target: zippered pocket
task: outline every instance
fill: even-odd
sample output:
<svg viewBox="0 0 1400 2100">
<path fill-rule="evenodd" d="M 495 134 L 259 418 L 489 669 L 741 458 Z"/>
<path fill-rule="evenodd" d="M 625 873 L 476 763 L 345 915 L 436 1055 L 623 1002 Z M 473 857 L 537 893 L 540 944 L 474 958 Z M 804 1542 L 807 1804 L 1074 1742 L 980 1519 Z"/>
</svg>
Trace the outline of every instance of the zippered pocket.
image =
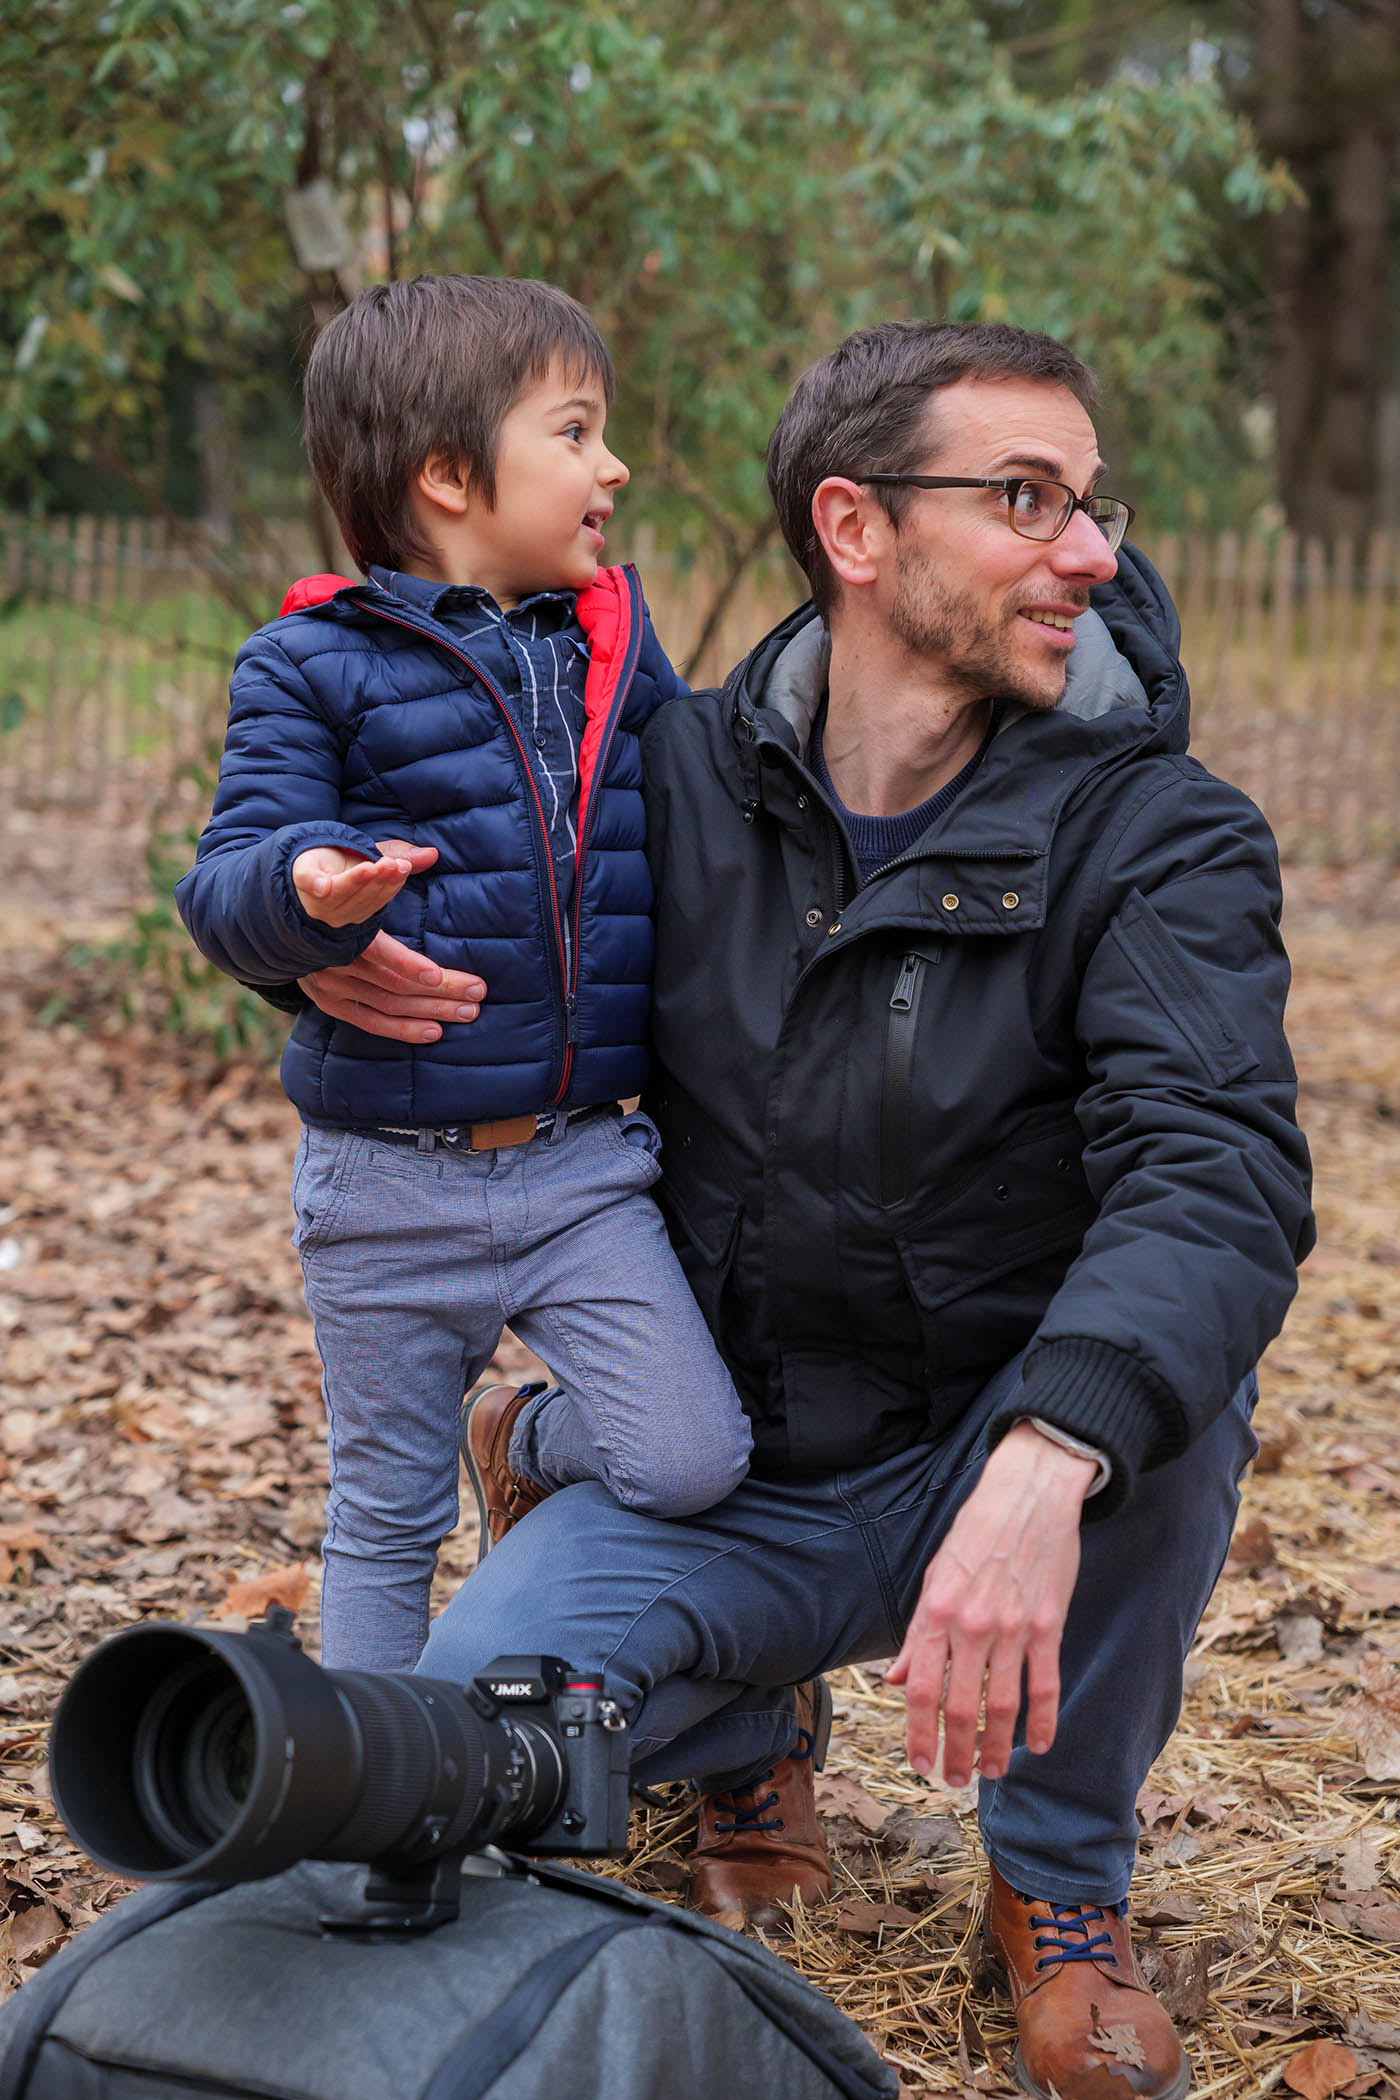
<svg viewBox="0 0 1400 2100">
<path fill-rule="evenodd" d="M 880 1152 L 880 1194 L 882 1206 L 890 1207 L 905 1199 L 908 1181 L 908 1130 L 914 1054 L 920 1005 L 929 967 L 940 963 L 945 942 L 936 938 L 920 944 L 903 955 L 889 1002 L 881 1087 L 879 1148 Z"/>
</svg>

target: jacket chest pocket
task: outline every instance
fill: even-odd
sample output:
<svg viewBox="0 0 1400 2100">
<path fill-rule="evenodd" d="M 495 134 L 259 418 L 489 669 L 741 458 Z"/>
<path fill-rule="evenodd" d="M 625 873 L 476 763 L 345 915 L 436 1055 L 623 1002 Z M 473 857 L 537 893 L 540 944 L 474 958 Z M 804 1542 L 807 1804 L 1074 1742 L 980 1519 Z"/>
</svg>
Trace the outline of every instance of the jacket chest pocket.
<svg viewBox="0 0 1400 2100">
<path fill-rule="evenodd" d="M 907 1194 L 909 1175 L 909 1115 L 919 1014 L 929 971 L 941 962 L 945 941 L 933 937 L 912 947 L 901 959 L 889 999 L 882 1066 L 879 1123 L 879 1179 L 881 1204 L 887 1208 L 902 1202 Z"/>
</svg>

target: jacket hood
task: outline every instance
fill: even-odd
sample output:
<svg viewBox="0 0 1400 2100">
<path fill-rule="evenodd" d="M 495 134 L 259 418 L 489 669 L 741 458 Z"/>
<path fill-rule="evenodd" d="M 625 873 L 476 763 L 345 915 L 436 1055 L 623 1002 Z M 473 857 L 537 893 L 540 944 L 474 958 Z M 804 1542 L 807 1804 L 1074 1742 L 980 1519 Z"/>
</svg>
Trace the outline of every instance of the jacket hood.
<svg viewBox="0 0 1400 2100">
<path fill-rule="evenodd" d="M 1082 749 L 1123 742 L 1173 752 L 1185 751 L 1189 737 L 1189 691 L 1179 658 L 1180 627 L 1175 609 L 1159 574 L 1136 549 L 1124 547 L 1114 581 L 1092 591 L 1090 609 L 1077 620 L 1075 647 L 1068 660 L 1065 695 L 1052 712 L 1014 704 L 1006 709 L 1000 735 L 1025 722 L 1043 734 L 1053 723 L 1057 745 L 1069 738 Z M 780 623 L 733 673 L 725 689 L 739 718 L 760 711 L 786 726 L 788 747 L 805 753 L 814 719 L 827 685 L 831 644 L 825 624 L 809 602 Z M 1113 716 L 1113 736 L 1086 734 L 1079 726 L 1099 722 Z"/>
</svg>

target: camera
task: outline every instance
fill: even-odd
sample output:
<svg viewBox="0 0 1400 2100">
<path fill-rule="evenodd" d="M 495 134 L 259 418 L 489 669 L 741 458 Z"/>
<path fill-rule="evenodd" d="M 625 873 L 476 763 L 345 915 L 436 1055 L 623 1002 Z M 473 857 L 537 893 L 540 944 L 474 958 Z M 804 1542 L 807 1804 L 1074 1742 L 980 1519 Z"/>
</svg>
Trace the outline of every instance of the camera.
<svg viewBox="0 0 1400 2100">
<path fill-rule="evenodd" d="M 116 1634 L 79 1667 L 62 1696 L 53 1725 L 49 1771 L 55 1804 L 70 1835 L 101 1865 L 128 1878 L 232 1883 L 271 1876 L 304 1859 L 368 1863 L 364 1908 L 336 1924 L 428 1929 L 456 1912 L 454 1887 L 465 1855 L 496 1844 L 538 1855 L 599 1856 L 625 1851 L 629 1813 L 627 1719 L 598 1680 L 547 1656 L 500 1657 L 467 1687 L 410 1674 L 324 1670 L 301 1652 L 287 1611 L 275 1606 L 245 1634 L 157 1621 Z"/>
</svg>

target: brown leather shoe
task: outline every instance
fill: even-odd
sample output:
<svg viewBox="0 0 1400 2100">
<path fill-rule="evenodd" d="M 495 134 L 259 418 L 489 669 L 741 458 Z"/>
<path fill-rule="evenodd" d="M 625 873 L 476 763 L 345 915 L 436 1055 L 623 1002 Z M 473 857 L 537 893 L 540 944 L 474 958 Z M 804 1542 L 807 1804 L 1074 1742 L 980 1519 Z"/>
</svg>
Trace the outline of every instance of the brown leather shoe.
<svg viewBox="0 0 1400 2100">
<path fill-rule="evenodd" d="M 508 1530 L 552 1491 L 512 1469 L 508 1456 L 511 1437 L 520 1413 L 528 1401 L 547 1389 L 544 1380 L 517 1386 L 501 1384 L 481 1386 L 468 1393 L 462 1405 L 460 1449 L 477 1504 L 480 1526 L 478 1563 Z"/>
<path fill-rule="evenodd" d="M 985 1931 L 988 1952 L 1005 1973 L 1015 2005 L 1019 2037 L 1014 2069 L 1020 2087 L 1042 2100 L 1180 2100 L 1190 2086 L 1190 2068 L 1170 2018 L 1150 1990 L 1130 1946 L 1127 1902 L 1116 1906 L 1064 1905 L 1019 1894 L 992 1868 Z"/>
<path fill-rule="evenodd" d="M 823 1902 L 832 1892 L 832 1870 L 815 1802 L 813 1774 L 824 1765 L 831 1722 L 831 1696 L 823 1678 L 817 1677 L 796 1686 L 798 1744 L 794 1751 L 751 1784 L 725 1793 L 701 1796 L 696 1846 L 687 1862 L 691 1870 L 690 1900 L 693 1907 L 712 1916 L 736 1910 L 765 1927 L 782 1922 L 782 1910 L 799 1892 L 805 1904 Z"/>
</svg>

